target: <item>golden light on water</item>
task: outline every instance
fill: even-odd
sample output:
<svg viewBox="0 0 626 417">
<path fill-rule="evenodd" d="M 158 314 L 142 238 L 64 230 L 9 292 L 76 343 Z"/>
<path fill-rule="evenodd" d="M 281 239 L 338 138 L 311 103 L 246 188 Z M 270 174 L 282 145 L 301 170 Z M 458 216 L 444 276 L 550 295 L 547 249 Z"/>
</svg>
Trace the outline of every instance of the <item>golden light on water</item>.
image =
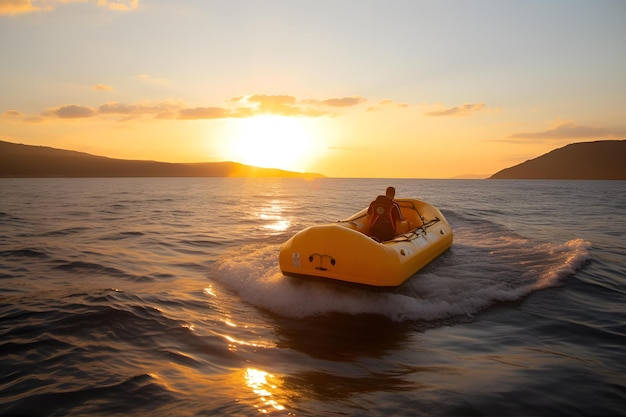
<svg viewBox="0 0 626 417">
<path fill-rule="evenodd" d="M 274 410 L 281 411 L 286 408 L 273 398 L 272 399 L 273 393 L 278 389 L 277 385 L 272 381 L 276 378 L 273 375 L 261 370 L 253 368 L 247 368 L 244 375 L 245 383 L 259 398 L 261 405 L 258 407 L 260 412 L 267 414 Z"/>
<path fill-rule="evenodd" d="M 279 201 L 273 200 L 265 207 L 261 207 L 260 211 L 258 215 L 260 219 L 269 222 L 261 227 L 278 232 L 287 230 L 292 223 L 282 215 L 283 207 Z"/>
<path fill-rule="evenodd" d="M 234 323 L 228 320 L 224 319 L 222 321 L 228 326 L 232 327 L 236 327 L 238 326 Z"/>
<path fill-rule="evenodd" d="M 233 352 L 238 350 L 239 346 L 247 346 L 255 348 L 270 348 L 274 346 L 266 343 L 250 342 L 240 340 L 228 335 L 220 335 L 229 342 L 228 349 Z"/>
</svg>

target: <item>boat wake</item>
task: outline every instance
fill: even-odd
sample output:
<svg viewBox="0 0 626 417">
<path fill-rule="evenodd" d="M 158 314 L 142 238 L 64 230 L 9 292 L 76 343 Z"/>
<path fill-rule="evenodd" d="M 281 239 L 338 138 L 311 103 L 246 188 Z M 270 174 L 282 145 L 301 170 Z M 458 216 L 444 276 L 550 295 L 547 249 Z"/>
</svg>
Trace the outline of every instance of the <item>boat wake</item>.
<svg viewBox="0 0 626 417">
<path fill-rule="evenodd" d="M 486 221 L 468 221 L 456 218 L 459 224 L 455 226 L 455 241 L 451 249 L 408 280 L 405 284 L 388 292 L 372 291 L 366 288 L 343 287 L 333 282 L 308 281 L 283 276 L 278 267 L 279 245 L 250 245 L 221 256 L 216 263 L 210 277 L 236 293 L 245 301 L 255 306 L 283 316 L 298 318 L 337 313 L 352 314 L 381 314 L 397 322 L 425 320 L 432 321 L 471 316 L 497 303 L 516 301 L 535 291 L 558 285 L 578 270 L 589 258 L 588 251 L 589 243 L 581 239 L 573 239 L 562 244 L 538 243 L 508 231 L 502 227 Z"/>
</svg>

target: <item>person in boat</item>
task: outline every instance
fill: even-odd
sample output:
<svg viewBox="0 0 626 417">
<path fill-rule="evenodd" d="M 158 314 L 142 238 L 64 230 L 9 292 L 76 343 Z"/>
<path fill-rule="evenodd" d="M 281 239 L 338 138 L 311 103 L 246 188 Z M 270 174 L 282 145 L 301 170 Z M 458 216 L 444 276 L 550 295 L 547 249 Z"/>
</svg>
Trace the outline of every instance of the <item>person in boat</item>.
<svg viewBox="0 0 626 417">
<path fill-rule="evenodd" d="M 395 188 L 390 186 L 386 190 L 386 194 L 378 196 L 375 200 L 371 202 L 368 208 L 368 215 L 370 218 L 370 235 L 380 241 L 384 241 L 391 240 L 396 234 L 396 222 L 402 220 L 402 216 L 399 204 L 394 200 L 395 196 Z"/>
</svg>

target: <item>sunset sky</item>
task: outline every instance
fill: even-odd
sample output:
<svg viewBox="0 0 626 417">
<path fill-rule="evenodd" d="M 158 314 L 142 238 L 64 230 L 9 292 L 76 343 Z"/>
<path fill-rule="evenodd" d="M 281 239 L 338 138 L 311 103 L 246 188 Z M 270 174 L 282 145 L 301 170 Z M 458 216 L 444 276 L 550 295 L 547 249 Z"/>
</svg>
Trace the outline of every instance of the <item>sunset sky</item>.
<svg viewBox="0 0 626 417">
<path fill-rule="evenodd" d="M 232 161 L 297 171 L 311 171 L 334 177 L 447 178 L 471 174 L 486 176 L 569 143 L 605 139 L 626 139 L 626 0 L 476 0 L 334 1 L 224 0 L 0 0 L 0 140 L 81 151 L 115 158 L 186 162 Z"/>
</svg>

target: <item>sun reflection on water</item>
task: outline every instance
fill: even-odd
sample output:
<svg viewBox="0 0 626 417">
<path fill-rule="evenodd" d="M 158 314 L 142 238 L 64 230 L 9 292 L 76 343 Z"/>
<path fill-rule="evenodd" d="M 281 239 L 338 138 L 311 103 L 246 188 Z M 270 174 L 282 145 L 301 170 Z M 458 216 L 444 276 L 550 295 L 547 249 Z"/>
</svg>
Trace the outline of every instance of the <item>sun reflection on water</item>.
<svg viewBox="0 0 626 417">
<path fill-rule="evenodd" d="M 285 409 L 285 407 L 275 400 L 271 398 L 273 395 L 273 391 L 277 390 L 277 385 L 272 382 L 275 378 L 273 375 L 261 370 L 252 368 L 247 368 L 244 376 L 246 384 L 260 399 L 261 405 L 258 407 L 260 412 L 266 414 L 272 411 L 281 411 Z"/>
<path fill-rule="evenodd" d="M 282 214 L 283 208 L 282 204 L 276 200 L 272 200 L 267 207 L 261 207 L 260 212 L 258 214 L 260 219 L 268 221 L 268 224 L 262 225 L 263 228 L 279 232 L 287 230 L 291 224 L 290 220 L 285 219 Z"/>
</svg>

